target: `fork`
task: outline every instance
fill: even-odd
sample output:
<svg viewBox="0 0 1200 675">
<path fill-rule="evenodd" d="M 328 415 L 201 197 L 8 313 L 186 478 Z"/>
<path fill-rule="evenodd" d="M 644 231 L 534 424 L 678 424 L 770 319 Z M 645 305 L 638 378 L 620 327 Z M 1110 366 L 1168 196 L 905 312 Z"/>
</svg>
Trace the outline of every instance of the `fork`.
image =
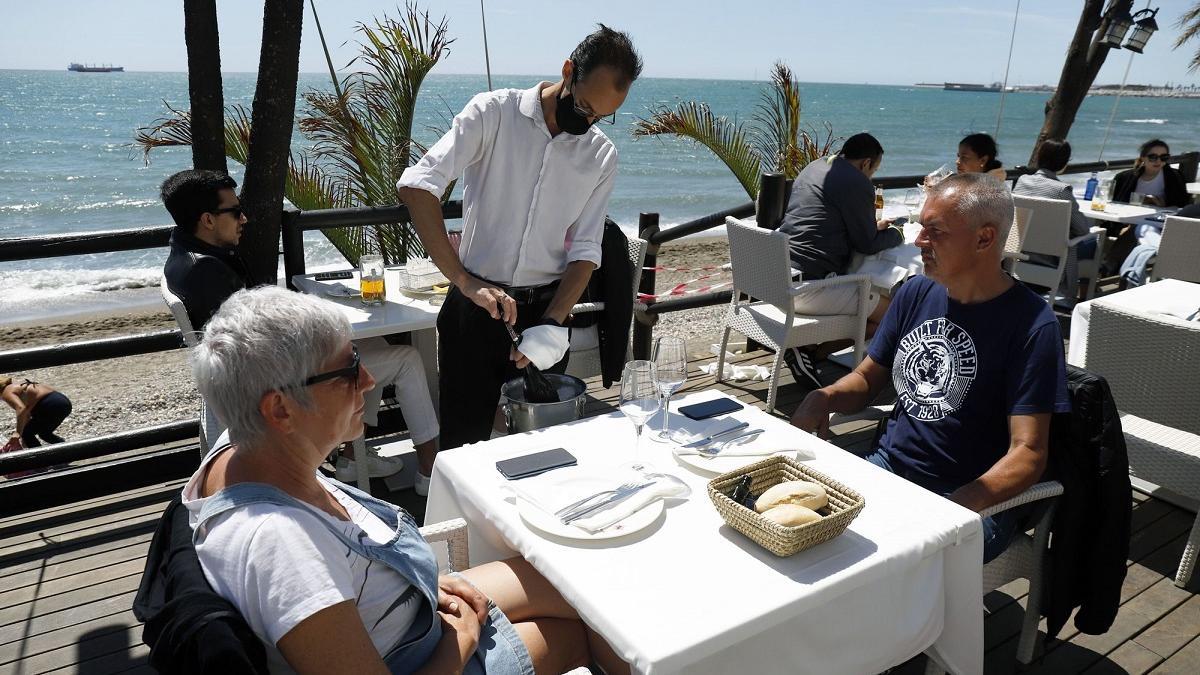
<svg viewBox="0 0 1200 675">
<path fill-rule="evenodd" d="M 619 486 L 613 489 L 601 491 L 583 498 L 556 511 L 554 515 L 559 517 L 563 517 L 567 514 L 583 506 L 593 500 L 604 496 L 613 494 L 633 487 L 637 485 L 637 481 L 630 481 Z"/>
<path fill-rule="evenodd" d="M 738 445 L 745 442 L 745 439 L 764 433 L 764 429 L 753 429 L 716 444 L 695 449 L 698 455 L 705 457 L 716 457 L 727 448 L 733 445 Z"/>
</svg>

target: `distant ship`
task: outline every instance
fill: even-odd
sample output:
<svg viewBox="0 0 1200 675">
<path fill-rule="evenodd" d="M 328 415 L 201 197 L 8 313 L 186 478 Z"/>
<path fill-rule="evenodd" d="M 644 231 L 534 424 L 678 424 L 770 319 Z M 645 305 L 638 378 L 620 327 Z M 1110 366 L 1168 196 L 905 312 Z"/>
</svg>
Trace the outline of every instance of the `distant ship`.
<svg viewBox="0 0 1200 675">
<path fill-rule="evenodd" d="M 944 90 L 949 91 L 986 92 L 996 93 L 1001 91 L 1003 85 L 999 82 L 995 82 L 990 85 L 963 83 L 946 82 L 944 85 Z"/>
<path fill-rule="evenodd" d="M 90 66 L 77 63 L 71 63 L 68 67 L 68 71 L 79 72 L 123 72 L 124 68 L 121 66 L 111 66 L 107 65 L 99 66 Z"/>
</svg>

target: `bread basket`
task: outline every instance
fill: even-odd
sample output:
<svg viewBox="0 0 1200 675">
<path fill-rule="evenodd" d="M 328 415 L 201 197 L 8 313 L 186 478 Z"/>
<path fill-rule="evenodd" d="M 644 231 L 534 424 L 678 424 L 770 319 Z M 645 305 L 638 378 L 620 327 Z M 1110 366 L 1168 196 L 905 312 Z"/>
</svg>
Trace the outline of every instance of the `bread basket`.
<svg viewBox="0 0 1200 675">
<path fill-rule="evenodd" d="M 774 456 L 717 477 L 708 483 L 708 494 L 715 507 L 727 524 L 774 554 L 783 557 L 791 555 L 834 538 L 843 532 L 864 507 L 865 502 L 861 495 L 847 486 L 788 457 Z M 818 512 L 823 516 L 820 520 L 796 527 L 782 526 L 733 501 L 728 495 L 741 477 L 748 474 L 752 477 L 751 495 L 759 495 L 772 486 L 785 481 L 802 480 L 818 483 L 826 489 L 829 504 Z"/>
</svg>

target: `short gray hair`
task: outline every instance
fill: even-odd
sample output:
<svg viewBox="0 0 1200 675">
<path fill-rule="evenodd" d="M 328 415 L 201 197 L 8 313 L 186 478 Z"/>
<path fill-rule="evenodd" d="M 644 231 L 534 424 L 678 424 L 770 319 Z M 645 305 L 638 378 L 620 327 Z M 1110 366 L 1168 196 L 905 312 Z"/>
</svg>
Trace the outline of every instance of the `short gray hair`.
<svg viewBox="0 0 1200 675">
<path fill-rule="evenodd" d="M 930 197 L 950 200 L 953 204 L 953 210 L 967 222 L 974 229 L 987 225 L 996 227 L 998 248 L 1002 251 L 1014 218 L 1014 205 L 1011 193 L 1002 181 L 985 173 L 958 173 L 950 176 L 936 184 L 928 193 Z"/>
<path fill-rule="evenodd" d="M 238 291 L 227 299 L 206 325 L 202 340 L 192 351 L 192 370 L 197 387 L 206 404 L 227 428 L 232 442 L 252 445 L 265 437 L 267 428 L 259 410 L 260 397 L 271 390 L 283 390 L 302 406 L 311 407 L 312 399 L 308 389 L 298 384 L 318 372 L 321 367 L 350 337 L 349 321 L 334 303 L 273 286 Z"/>
</svg>

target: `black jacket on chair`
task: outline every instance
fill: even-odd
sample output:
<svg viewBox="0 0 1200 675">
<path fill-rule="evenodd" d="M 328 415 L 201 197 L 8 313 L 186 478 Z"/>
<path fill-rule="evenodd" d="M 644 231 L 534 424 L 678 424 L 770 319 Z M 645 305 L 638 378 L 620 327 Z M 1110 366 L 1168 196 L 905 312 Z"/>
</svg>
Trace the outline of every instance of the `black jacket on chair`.
<svg viewBox="0 0 1200 675">
<path fill-rule="evenodd" d="M 1064 485 L 1052 527 L 1049 568 L 1043 610 L 1048 622 L 1048 637 L 1056 636 L 1076 606 L 1075 627 L 1087 634 L 1103 634 L 1112 626 L 1120 604 L 1120 590 L 1127 571 L 1132 505 L 1127 452 L 1117 408 L 1104 377 L 1068 365 L 1068 386 L 1073 412 L 1054 415 L 1051 427 L 1049 477 L 1059 481 Z"/>
<path fill-rule="evenodd" d="M 184 674 L 220 673 L 224 675 L 258 675 L 267 673 L 265 648 L 234 606 L 216 593 L 208 583 L 193 545 L 187 510 L 177 495 L 164 511 L 150 546 L 145 568 L 133 606 L 134 615 L 144 624 L 142 640 L 151 648 L 150 664 L 161 673 Z"/>
<path fill-rule="evenodd" d="M 616 223 L 606 218 L 601 249 L 602 263 L 592 276 L 581 302 L 605 302 L 605 307 L 602 312 L 579 315 L 572 319 L 572 327 L 580 328 L 596 325 L 598 329 L 599 347 L 603 385 L 607 388 L 620 379 L 626 359 L 633 316 L 633 272 L 628 250 L 629 240 Z"/>
</svg>

